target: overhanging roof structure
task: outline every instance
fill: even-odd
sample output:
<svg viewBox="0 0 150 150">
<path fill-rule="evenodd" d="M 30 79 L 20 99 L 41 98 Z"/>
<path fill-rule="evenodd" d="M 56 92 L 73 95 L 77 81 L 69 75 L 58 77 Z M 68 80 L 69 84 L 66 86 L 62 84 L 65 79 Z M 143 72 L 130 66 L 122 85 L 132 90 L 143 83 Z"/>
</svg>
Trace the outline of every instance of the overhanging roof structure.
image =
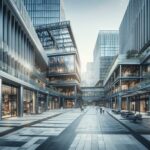
<svg viewBox="0 0 150 150">
<path fill-rule="evenodd" d="M 69 21 L 63 21 L 65 22 L 61 22 L 49 24 L 37 26 L 35 27 L 37 32 L 38 36 L 42 43 L 44 48 L 47 49 L 55 48 L 60 49 L 77 49 L 76 43 L 74 38 L 70 23 Z"/>
</svg>

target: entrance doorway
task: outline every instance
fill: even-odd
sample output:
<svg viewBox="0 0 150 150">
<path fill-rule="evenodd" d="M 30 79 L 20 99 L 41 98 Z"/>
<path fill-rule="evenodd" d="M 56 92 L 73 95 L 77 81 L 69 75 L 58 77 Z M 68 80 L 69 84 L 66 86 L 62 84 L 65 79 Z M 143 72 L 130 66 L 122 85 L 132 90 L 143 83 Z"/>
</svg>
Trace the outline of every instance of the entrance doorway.
<svg viewBox="0 0 150 150">
<path fill-rule="evenodd" d="M 18 92 L 17 88 L 13 87 L 14 86 L 2 85 L 2 118 L 13 117 L 17 116 L 17 102 Z"/>
</svg>

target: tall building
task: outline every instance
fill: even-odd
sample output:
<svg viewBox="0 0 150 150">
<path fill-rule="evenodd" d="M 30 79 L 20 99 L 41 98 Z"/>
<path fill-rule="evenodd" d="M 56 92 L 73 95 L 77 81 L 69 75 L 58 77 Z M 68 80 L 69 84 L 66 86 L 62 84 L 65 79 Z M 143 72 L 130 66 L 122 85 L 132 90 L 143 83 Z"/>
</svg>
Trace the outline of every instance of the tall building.
<svg viewBox="0 0 150 150">
<path fill-rule="evenodd" d="M 46 70 L 48 66 L 48 59 L 43 47 L 36 33 L 29 16 L 21 0 L 1 0 L 0 3 L 0 119 L 8 117 L 18 116 L 22 116 L 26 113 L 40 113 L 47 110 L 47 106 L 49 93 L 59 93 L 47 85 L 46 77 Z"/>
<path fill-rule="evenodd" d="M 116 59 L 108 73 L 104 81 L 105 91 L 108 99 L 110 99 L 111 107 L 115 109 L 126 110 L 138 112 L 150 112 L 150 95 L 149 91 L 150 87 L 150 31 L 150 0 L 130 0 L 126 11 L 120 26 L 120 55 Z"/>
<path fill-rule="evenodd" d="M 86 66 L 86 72 L 82 73 L 82 77 L 81 86 L 83 87 L 87 86 L 85 87 L 94 87 L 95 85 L 95 80 L 94 67 L 93 68 L 94 64 L 93 62 L 88 62 Z"/>
<path fill-rule="evenodd" d="M 99 80 L 103 81 L 106 75 L 108 69 L 112 62 L 114 58 L 118 53 L 119 49 L 119 33 L 118 31 L 108 30 L 101 30 L 98 35 L 98 36 L 95 47 L 94 52 L 94 62 L 95 70 L 96 82 L 100 81 Z"/>
<path fill-rule="evenodd" d="M 28 12 L 31 18 L 33 23 L 35 26 L 38 25 L 47 24 L 63 21 L 65 20 L 64 5 L 64 4 L 63 0 L 23 0 L 24 4 L 25 5 Z"/>
<path fill-rule="evenodd" d="M 75 107 L 79 105 L 80 97 L 80 59 L 77 48 L 76 44 L 72 31 L 71 26 L 69 21 L 64 21 L 66 22 L 60 22 L 47 25 L 43 25 L 36 27 L 36 30 L 37 34 L 43 45 L 47 54 L 49 61 L 49 65 L 47 75 L 48 79 L 49 77 L 50 85 L 54 87 L 63 94 L 60 100 L 60 106 L 67 107 Z"/>
<path fill-rule="evenodd" d="M 78 105 L 79 104 L 77 104 L 80 98 L 80 85 L 79 87 L 80 81 L 80 60 L 76 44 L 71 27 L 70 22 L 68 21 L 64 21 L 65 17 L 63 9 L 63 1 L 61 0 L 32 0 L 30 1 L 24 0 L 24 4 L 25 4 L 28 11 L 35 26 L 36 31 L 39 38 L 47 54 L 49 60 L 49 64 L 47 74 L 50 83 L 49 85 L 54 87 L 62 94 L 61 98 L 57 99 L 59 107 L 74 107 Z M 52 100 L 55 101 L 55 98 Z"/>
<path fill-rule="evenodd" d="M 150 42 L 150 20 L 150 1 L 148 0 L 130 0 L 129 4 L 125 13 L 124 17 L 120 26 L 120 52 L 121 54 L 125 54 L 127 51 L 136 50 L 139 52 L 143 51 L 149 46 Z"/>
</svg>

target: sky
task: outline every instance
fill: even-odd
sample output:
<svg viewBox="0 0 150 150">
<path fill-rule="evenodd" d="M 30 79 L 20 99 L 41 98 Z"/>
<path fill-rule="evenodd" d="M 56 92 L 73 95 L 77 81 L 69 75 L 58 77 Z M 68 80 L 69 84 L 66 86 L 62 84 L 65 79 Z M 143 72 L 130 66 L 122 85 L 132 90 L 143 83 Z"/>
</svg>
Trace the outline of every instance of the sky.
<svg viewBox="0 0 150 150">
<path fill-rule="evenodd" d="M 74 35 L 77 45 L 81 61 L 81 72 L 85 72 L 86 68 L 86 63 L 90 61 L 93 61 L 93 52 L 98 34 L 99 30 L 118 30 L 124 14 L 128 4 L 128 0 L 64 0 L 64 4 L 66 19 L 71 21 L 71 24 Z"/>
</svg>

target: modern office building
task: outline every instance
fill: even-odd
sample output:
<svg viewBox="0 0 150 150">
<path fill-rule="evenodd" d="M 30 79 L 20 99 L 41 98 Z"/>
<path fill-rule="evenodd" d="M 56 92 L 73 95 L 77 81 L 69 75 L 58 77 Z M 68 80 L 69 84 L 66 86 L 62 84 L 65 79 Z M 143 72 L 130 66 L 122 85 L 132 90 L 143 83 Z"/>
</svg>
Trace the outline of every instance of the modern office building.
<svg viewBox="0 0 150 150">
<path fill-rule="evenodd" d="M 21 0 L 1 0 L 0 3 L 0 119 L 2 118 L 16 116 L 21 116 L 25 113 L 40 113 L 46 110 L 48 106 L 48 95 L 53 93 L 56 95 L 59 93 L 50 87 L 49 88 L 48 82 L 46 78 L 46 74 L 49 61 L 42 45 L 36 33 L 29 16 Z"/>
<path fill-rule="evenodd" d="M 62 95 L 59 99 L 54 97 L 51 102 L 53 101 L 57 101 L 58 103 L 58 107 L 74 107 L 78 105 L 78 101 L 80 96 L 80 88 L 79 84 L 81 79 L 80 78 L 80 60 L 76 44 L 71 27 L 70 22 L 68 21 L 63 21 L 65 18 L 63 7 L 63 1 L 61 0 L 48 0 L 42 1 L 44 0 L 37 0 L 39 1 L 34 0 L 30 1 L 24 0 L 24 3 L 30 15 L 34 25 L 39 38 L 47 54 L 49 62 L 48 70 L 47 74 L 50 84 L 48 85 L 52 86 L 59 91 Z"/>
<path fill-rule="evenodd" d="M 31 17 L 32 21 L 35 26 L 38 25 L 47 24 L 63 21 L 65 20 L 64 5 L 64 4 L 63 0 L 23 0 L 24 4 L 25 5 L 28 12 Z"/>
<path fill-rule="evenodd" d="M 114 58 L 118 53 L 119 49 L 119 35 L 118 31 L 108 30 L 100 30 L 96 43 L 93 55 L 94 57 L 95 74 L 96 78 L 96 84 L 99 80 L 103 81 L 106 75 L 108 69 L 112 62 Z"/>
<path fill-rule="evenodd" d="M 95 85 L 95 80 L 94 67 L 94 63 L 92 62 L 87 62 L 86 69 L 86 70 L 83 74 L 82 72 L 82 77 L 80 78 L 82 78 L 81 82 L 81 86 L 84 87 L 94 87 Z"/>
<path fill-rule="evenodd" d="M 56 88 L 63 95 L 60 100 L 60 107 L 75 107 L 79 105 L 81 97 L 80 92 L 81 94 L 80 87 L 80 80 L 81 82 L 80 75 L 80 60 L 76 44 L 71 27 L 70 23 L 69 21 L 65 21 L 63 22 L 53 23 L 53 24 L 37 26 L 36 29 L 37 34 L 43 45 L 47 54 L 49 61 L 49 66 L 47 74 L 48 77 L 50 82 L 50 85 Z"/>
<path fill-rule="evenodd" d="M 150 111 L 150 79 L 149 81 L 150 73 L 150 35 L 149 31 L 150 27 L 150 18 L 149 20 L 150 12 L 150 0 L 130 0 L 129 4 L 121 24 L 120 29 L 120 56 L 118 56 L 116 60 L 112 66 L 104 82 L 106 93 L 109 93 L 107 98 L 110 98 L 112 108 L 121 109 L 127 109 L 127 110 L 143 112 Z"/>
</svg>

